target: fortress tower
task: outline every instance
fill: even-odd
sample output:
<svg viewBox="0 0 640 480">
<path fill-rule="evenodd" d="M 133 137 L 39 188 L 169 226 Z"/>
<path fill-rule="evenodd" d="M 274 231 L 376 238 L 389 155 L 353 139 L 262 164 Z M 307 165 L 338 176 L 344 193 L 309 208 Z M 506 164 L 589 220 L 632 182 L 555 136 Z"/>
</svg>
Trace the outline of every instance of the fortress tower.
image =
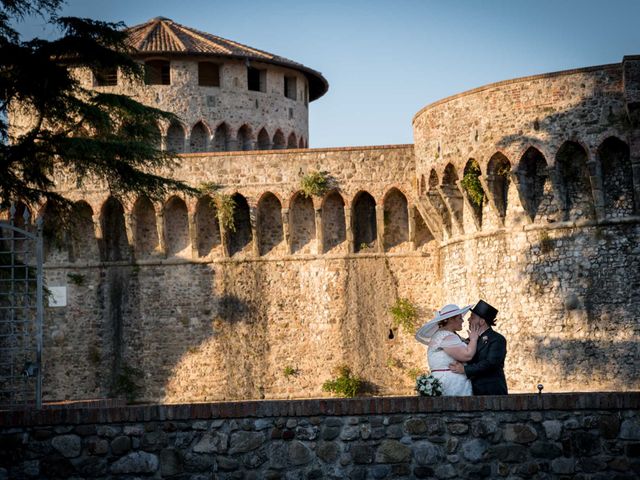
<svg viewBox="0 0 640 480">
<path fill-rule="evenodd" d="M 328 82 L 319 72 L 285 58 L 226 39 L 186 27 L 164 17 L 156 17 L 143 24 L 129 28 L 129 43 L 136 51 L 134 57 L 145 64 L 145 84 L 133 83 L 114 71 L 84 72 L 85 86 L 129 95 L 144 103 L 176 114 L 181 122 L 161 126 L 163 146 L 178 153 L 241 150 L 263 150 L 308 147 L 308 114 L 309 102 L 316 100 L 328 91 Z"/>
</svg>

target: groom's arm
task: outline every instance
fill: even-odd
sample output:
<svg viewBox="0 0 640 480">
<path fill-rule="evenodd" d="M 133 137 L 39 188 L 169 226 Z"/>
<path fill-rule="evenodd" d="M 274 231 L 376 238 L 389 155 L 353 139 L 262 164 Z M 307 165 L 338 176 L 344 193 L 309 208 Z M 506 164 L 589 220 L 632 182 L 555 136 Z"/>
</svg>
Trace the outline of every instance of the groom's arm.
<svg viewBox="0 0 640 480">
<path fill-rule="evenodd" d="M 506 341 L 504 337 L 498 336 L 488 346 L 488 354 L 486 358 L 472 364 L 469 364 L 464 367 L 464 371 L 467 378 L 472 379 L 498 370 L 504 366 L 504 360 L 506 356 Z"/>
</svg>

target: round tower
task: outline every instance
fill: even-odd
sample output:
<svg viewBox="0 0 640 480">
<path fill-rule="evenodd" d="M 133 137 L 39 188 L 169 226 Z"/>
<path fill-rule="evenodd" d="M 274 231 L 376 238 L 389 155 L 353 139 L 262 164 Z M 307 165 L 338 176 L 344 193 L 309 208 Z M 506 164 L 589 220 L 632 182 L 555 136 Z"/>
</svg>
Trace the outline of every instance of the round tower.
<svg viewBox="0 0 640 480">
<path fill-rule="evenodd" d="M 145 23 L 127 29 L 129 43 L 134 50 L 133 56 L 145 66 L 144 83 L 126 78 L 117 71 L 99 71 L 87 72 L 86 82 L 95 89 L 126 94 L 146 104 L 174 113 L 180 121 L 159 126 L 164 148 L 180 153 L 243 150 L 261 150 L 308 147 L 308 104 L 325 94 L 328 89 L 328 82 L 319 72 L 285 58 L 229 40 L 184 26 L 164 17 L 157 17 Z"/>
</svg>

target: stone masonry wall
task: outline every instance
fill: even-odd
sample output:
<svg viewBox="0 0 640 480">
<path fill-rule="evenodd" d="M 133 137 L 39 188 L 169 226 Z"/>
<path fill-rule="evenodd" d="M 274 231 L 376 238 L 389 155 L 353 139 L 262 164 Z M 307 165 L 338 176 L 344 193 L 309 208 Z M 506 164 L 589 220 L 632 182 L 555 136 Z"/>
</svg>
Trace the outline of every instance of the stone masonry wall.
<svg viewBox="0 0 640 480">
<path fill-rule="evenodd" d="M 48 409 L 38 412 L 0 412 L 0 478 L 96 478 L 267 479 L 349 478 L 354 479 L 424 478 L 441 479 L 457 478 L 632 479 L 640 476 L 640 403 L 638 394 L 599 394 L 448 398 L 387 398 L 347 400 L 274 401 L 100 409 Z"/>
<path fill-rule="evenodd" d="M 436 243 L 416 213 L 411 192 L 413 159 L 410 146 L 391 147 L 332 150 L 308 150 L 283 153 L 185 155 L 173 174 L 194 184 L 212 182 L 222 186 L 221 192 L 245 197 L 250 212 L 235 227 L 248 233 L 249 242 L 238 251 L 215 246 L 221 235 L 226 245 L 231 232 L 218 232 L 210 201 L 172 196 L 161 205 L 129 198 L 121 204 L 98 187 L 66 192 L 93 212 L 93 221 L 84 227 L 87 238 L 72 237 L 69 245 L 52 244 L 46 263 L 47 285 L 67 287 L 68 306 L 48 309 L 45 326 L 45 399 L 102 397 L 113 395 L 120 373 L 132 367 L 139 371 L 131 380 L 141 388 L 135 395 L 138 400 L 175 402 L 250 398 L 322 397 L 321 383 L 334 376 L 334 368 L 345 363 L 367 382 L 368 393 L 388 394 L 412 392 L 414 371 L 424 369 L 424 350 L 409 333 L 395 327 L 388 311 L 398 297 L 409 298 L 419 310 L 420 320 L 429 317 L 440 296 L 437 272 Z M 385 239 L 376 247 L 354 255 L 352 200 L 365 190 L 372 196 L 379 236 Z M 305 198 L 298 193 L 301 175 L 305 172 L 327 170 L 334 187 L 323 197 Z M 97 243 L 102 256 L 96 257 L 97 248 L 82 248 Z M 115 202 L 121 209 L 105 208 Z"/>
</svg>

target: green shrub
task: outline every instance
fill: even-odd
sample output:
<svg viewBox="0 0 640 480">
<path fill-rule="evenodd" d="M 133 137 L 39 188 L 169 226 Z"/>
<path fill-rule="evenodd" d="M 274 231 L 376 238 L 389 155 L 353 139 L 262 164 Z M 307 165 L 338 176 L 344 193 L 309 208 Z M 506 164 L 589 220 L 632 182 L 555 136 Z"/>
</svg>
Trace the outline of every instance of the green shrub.
<svg viewBox="0 0 640 480">
<path fill-rule="evenodd" d="M 234 216 L 236 205 L 235 200 L 230 195 L 224 194 L 216 194 L 213 199 L 216 209 L 218 220 L 221 226 L 228 231 L 235 232 Z"/>
<path fill-rule="evenodd" d="M 465 169 L 464 175 L 461 183 L 467 194 L 472 204 L 476 207 L 481 207 L 484 200 L 485 194 L 479 179 L 481 173 L 479 165 L 476 161 L 471 161 Z"/>
<path fill-rule="evenodd" d="M 393 323 L 395 327 L 402 327 L 406 333 L 414 333 L 415 327 L 415 323 L 417 319 L 417 308 L 406 298 L 397 298 L 395 304 L 390 308 L 390 312 L 393 318 Z"/>
<path fill-rule="evenodd" d="M 323 391 L 331 392 L 343 397 L 352 398 L 358 395 L 361 391 L 363 387 L 363 382 L 361 378 L 353 375 L 349 367 L 345 365 L 337 367 L 337 378 L 325 381 L 322 387 Z"/>
<path fill-rule="evenodd" d="M 316 196 L 322 196 L 329 188 L 329 180 L 328 173 L 323 171 L 324 172 L 312 172 L 303 176 L 301 180 L 300 188 L 305 197 Z"/>
<path fill-rule="evenodd" d="M 283 372 L 284 376 L 287 378 L 298 375 L 299 372 L 297 368 L 288 365 L 284 367 Z"/>
</svg>

